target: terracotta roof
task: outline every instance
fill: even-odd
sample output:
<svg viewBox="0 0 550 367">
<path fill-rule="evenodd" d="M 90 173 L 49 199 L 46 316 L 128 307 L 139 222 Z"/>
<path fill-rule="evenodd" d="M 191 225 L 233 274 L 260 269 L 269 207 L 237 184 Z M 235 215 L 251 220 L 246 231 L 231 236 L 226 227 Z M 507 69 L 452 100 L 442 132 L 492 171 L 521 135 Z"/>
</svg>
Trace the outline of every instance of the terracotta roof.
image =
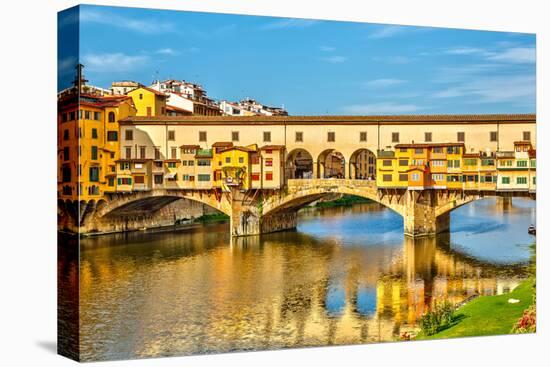
<svg viewBox="0 0 550 367">
<path fill-rule="evenodd" d="M 514 145 L 531 145 L 531 142 L 529 141 L 516 141 L 515 140 Z"/>
<path fill-rule="evenodd" d="M 192 114 L 193 112 L 188 110 L 171 105 L 167 104 L 166 106 L 166 110 L 168 111 L 181 112 L 189 114 Z"/>
<path fill-rule="evenodd" d="M 330 115 L 324 116 L 195 116 L 140 116 L 130 117 L 122 121 L 130 123 L 175 124 L 192 124 L 196 123 L 217 125 L 230 123 L 247 125 L 250 124 L 267 125 L 328 124 L 345 124 L 349 125 L 372 124 L 376 125 L 381 124 L 391 125 L 412 123 L 439 124 L 473 124 L 496 123 L 534 123 L 536 120 L 536 114 L 478 114 L 476 115 L 391 115 L 369 116 L 334 116 Z"/>
<path fill-rule="evenodd" d="M 396 143 L 395 148 L 420 148 L 439 147 L 462 146 L 464 146 L 464 143 L 458 142 L 456 143 L 409 143 L 397 144 Z"/>
<path fill-rule="evenodd" d="M 239 146 L 233 146 L 221 150 L 220 153 L 232 150 L 239 150 L 245 152 L 254 152 L 258 151 L 255 149 Z"/>
<path fill-rule="evenodd" d="M 200 145 L 181 145 L 180 148 L 185 149 L 199 149 L 200 147 Z"/>
<path fill-rule="evenodd" d="M 212 144 L 212 147 L 224 147 L 233 146 L 233 143 L 231 142 L 214 142 L 216 143 Z"/>
<path fill-rule="evenodd" d="M 284 145 L 265 145 L 258 149 L 263 150 L 269 150 L 267 149 L 276 150 L 282 150 L 286 148 Z"/>
</svg>

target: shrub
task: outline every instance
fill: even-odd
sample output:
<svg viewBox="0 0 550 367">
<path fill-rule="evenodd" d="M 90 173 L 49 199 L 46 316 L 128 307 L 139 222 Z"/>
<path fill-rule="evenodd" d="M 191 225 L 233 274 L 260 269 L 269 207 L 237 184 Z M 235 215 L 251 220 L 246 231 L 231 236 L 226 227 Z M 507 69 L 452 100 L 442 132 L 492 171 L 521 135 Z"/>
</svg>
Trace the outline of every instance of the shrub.
<svg viewBox="0 0 550 367">
<path fill-rule="evenodd" d="M 454 315 L 455 308 L 453 304 L 449 301 L 445 301 L 441 303 L 435 303 L 433 308 L 425 313 L 420 320 L 420 325 L 421 329 L 425 335 L 430 336 L 435 334 L 442 328 L 450 325 L 453 319 Z"/>
<path fill-rule="evenodd" d="M 531 305 L 528 309 L 524 311 L 522 316 L 513 327 L 512 332 L 517 334 L 526 333 L 532 333 L 536 332 L 536 305 Z"/>
</svg>

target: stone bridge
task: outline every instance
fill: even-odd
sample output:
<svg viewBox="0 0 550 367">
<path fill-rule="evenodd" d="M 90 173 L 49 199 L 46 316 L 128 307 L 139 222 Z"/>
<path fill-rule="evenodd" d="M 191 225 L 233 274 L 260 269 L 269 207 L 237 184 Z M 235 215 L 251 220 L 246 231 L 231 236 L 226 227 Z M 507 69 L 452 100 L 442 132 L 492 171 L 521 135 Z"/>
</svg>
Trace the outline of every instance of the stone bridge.
<svg viewBox="0 0 550 367">
<path fill-rule="evenodd" d="M 83 234 L 126 231 L 174 224 L 177 218 L 178 207 L 174 205 L 184 199 L 204 204 L 230 216 L 232 236 L 255 235 L 289 229 L 297 227 L 297 210 L 326 196 L 341 194 L 358 196 L 371 200 L 387 207 L 403 217 L 404 234 L 415 237 L 435 234 L 448 231 L 450 223 L 450 212 L 454 209 L 475 200 L 490 196 L 502 197 L 505 204 L 514 196 L 535 197 L 527 192 L 509 192 L 469 190 L 452 190 L 428 189 L 422 190 L 400 189 L 382 189 L 377 187 L 374 181 L 346 179 L 290 179 L 282 190 L 251 190 L 245 191 L 234 189 L 225 192 L 218 189 L 204 190 L 163 189 L 106 195 L 104 200 L 86 202 L 60 203 L 60 207 L 70 214 L 73 219 L 72 224 L 64 223 L 66 229 Z"/>
</svg>

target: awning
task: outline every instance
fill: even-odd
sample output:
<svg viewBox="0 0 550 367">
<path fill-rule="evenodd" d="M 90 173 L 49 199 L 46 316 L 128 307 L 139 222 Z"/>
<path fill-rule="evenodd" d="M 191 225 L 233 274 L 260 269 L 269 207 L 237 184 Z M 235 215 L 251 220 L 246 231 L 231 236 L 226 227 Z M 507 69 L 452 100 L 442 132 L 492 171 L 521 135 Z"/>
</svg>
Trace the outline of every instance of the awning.
<svg viewBox="0 0 550 367">
<path fill-rule="evenodd" d="M 168 172 L 170 173 L 166 173 L 164 176 L 165 179 L 171 179 L 175 178 L 176 174 L 176 172 Z"/>
</svg>

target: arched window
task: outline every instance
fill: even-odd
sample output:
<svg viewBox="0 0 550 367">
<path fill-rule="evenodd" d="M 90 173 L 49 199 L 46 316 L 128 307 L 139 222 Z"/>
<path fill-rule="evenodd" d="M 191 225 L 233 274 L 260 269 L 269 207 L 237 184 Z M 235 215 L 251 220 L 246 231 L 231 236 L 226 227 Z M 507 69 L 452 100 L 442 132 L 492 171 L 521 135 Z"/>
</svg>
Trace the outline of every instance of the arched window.
<svg viewBox="0 0 550 367">
<path fill-rule="evenodd" d="M 115 122 L 115 113 L 113 112 L 109 112 L 108 117 L 108 122 Z"/>
</svg>

